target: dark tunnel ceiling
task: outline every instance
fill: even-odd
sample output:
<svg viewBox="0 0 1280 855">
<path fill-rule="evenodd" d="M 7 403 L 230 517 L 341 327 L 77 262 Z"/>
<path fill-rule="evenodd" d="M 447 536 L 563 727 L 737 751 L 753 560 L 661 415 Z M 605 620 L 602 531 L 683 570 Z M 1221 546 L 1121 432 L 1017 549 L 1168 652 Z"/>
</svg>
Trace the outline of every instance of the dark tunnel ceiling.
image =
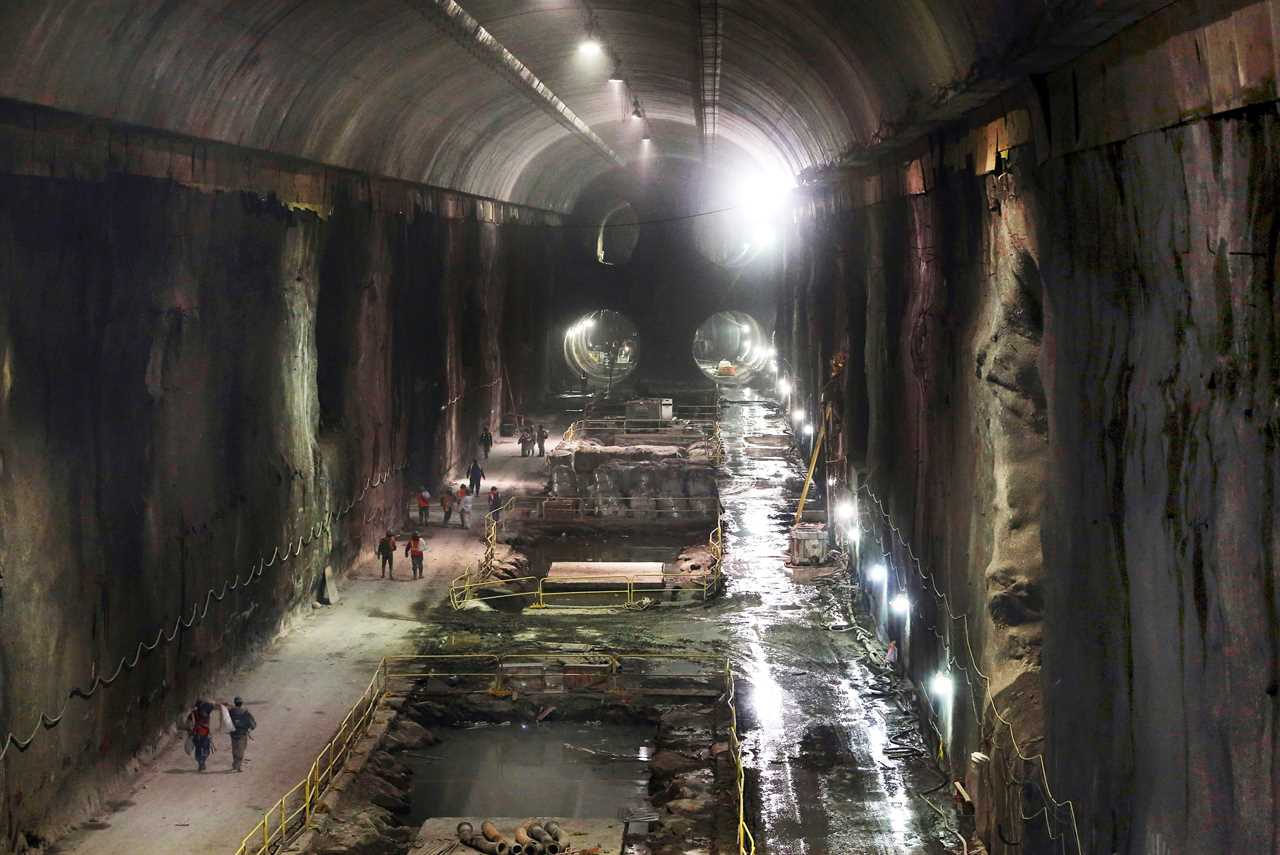
<svg viewBox="0 0 1280 855">
<path fill-rule="evenodd" d="M 641 159 L 640 134 L 608 83 L 610 60 L 585 61 L 576 50 L 592 17 L 652 123 L 649 156 L 700 157 L 699 106 L 704 83 L 699 56 L 700 15 L 718 4 L 696 0 L 461 0 L 459 4 L 550 89 L 598 139 L 594 142 L 555 119 L 525 90 L 474 56 L 436 15 L 450 0 L 11 0 L 0 7 L 0 96 L 546 208 L 569 209 L 581 188 L 608 169 Z M 913 132 L 985 101 L 1032 71 L 1052 67 L 1169 0 L 734 0 L 719 3 L 721 44 L 716 155 L 735 167 L 798 175 L 857 156 L 884 139 Z"/>
</svg>

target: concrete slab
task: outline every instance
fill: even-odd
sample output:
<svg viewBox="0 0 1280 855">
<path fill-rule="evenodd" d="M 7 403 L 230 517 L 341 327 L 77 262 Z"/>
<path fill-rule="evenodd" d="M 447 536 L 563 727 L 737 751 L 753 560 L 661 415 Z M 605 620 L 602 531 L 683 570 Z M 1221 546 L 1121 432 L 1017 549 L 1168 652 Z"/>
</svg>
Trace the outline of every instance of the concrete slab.
<svg viewBox="0 0 1280 855">
<path fill-rule="evenodd" d="M 572 562 L 552 562 L 544 583 L 544 588 L 568 585 L 589 588 L 596 585 L 612 589 L 624 584 L 629 579 L 638 586 L 664 586 L 666 582 L 664 571 L 666 565 L 661 562 Z"/>
<path fill-rule="evenodd" d="M 408 855 L 435 855 L 443 852 L 458 841 L 456 830 L 458 824 L 463 821 L 469 822 L 478 829 L 484 818 L 492 821 L 509 841 L 514 841 L 516 827 L 533 820 L 547 818 L 477 817 L 444 817 L 427 820 L 420 829 L 418 842 Z M 592 852 L 601 855 L 621 855 L 624 824 L 620 819 L 556 819 L 569 837 L 571 852 L 583 853 Z M 476 851 L 460 845 L 453 850 L 453 855 L 466 855 Z"/>
</svg>

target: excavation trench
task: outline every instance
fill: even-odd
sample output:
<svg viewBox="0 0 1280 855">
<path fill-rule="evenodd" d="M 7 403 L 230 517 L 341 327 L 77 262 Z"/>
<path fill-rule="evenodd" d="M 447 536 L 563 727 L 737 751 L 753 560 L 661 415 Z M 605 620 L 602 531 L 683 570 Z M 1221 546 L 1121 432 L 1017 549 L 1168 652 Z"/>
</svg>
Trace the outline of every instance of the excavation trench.
<svg viewBox="0 0 1280 855">
<path fill-rule="evenodd" d="M 652 524 L 627 527 L 620 524 L 524 527 L 517 533 L 505 535 L 496 555 L 491 578 L 475 586 L 468 596 L 502 613 L 539 613 L 545 609 L 594 609 L 637 608 L 661 605 L 688 605 L 716 594 L 719 584 L 716 559 L 709 547 L 711 523 L 682 521 L 660 528 Z"/>
<path fill-rule="evenodd" d="M 553 855 L 555 849 L 600 853 L 687 851 L 720 839 L 718 851 L 728 851 L 736 831 L 737 806 L 736 769 L 728 742 L 731 717 L 722 662 L 546 654 L 520 654 L 501 661 L 482 657 L 418 659 L 411 667 L 434 676 L 414 678 L 408 690 L 393 697 L 396 717 L 334 815 L 322 819 L 322 831 L 309 850 L 320 853 L 359 852 L 368 855 L 427 855 L 465 838 L 457 852 L 479 851 L 499 855 Z M 563 834 L 539 838 L 538 828 L 552 829 L 561 824 Z"/>
</svg>

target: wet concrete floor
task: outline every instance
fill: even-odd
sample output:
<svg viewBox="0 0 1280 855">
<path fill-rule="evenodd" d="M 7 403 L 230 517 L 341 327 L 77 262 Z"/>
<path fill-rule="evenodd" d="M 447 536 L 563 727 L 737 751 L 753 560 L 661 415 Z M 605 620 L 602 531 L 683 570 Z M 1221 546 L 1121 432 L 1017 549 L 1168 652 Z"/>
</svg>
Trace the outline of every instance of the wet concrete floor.
<svg viewBox="0 0 1280 855">
<path fill-rule="evenodd" d="M 783 416 L 768 402 L 727 404 L 721 425 L 728 452 L 728 474 L 721 487 L 727 518 L 726 546 L 729 584 L 725 604 L 716 610 L 740 679 L 740 711 L 748 726 L 743 743 L 755 786 L 760 848 L 767 853 L 940 853 L 952 851 L 938 839 L 949 837 L 938 814 L 916 794 L 940 784 L 940 773 L 929 770 L 926 761 L 895 759 L 911 722 L 890 700 L 878 697 L 865 651 L 852 633 L 829 630 L 848 626 L 857 616 L 850 613 L 850 591 L 844 571 L 808 583 L 794 580 L 784 563 L 802 463 L 778 440 L 784 433 Z"/>
<path fill-rule="evenodd" d="M 496 612 L 452 613 L 446 607 L 425 618 L 423 649 L 580 645 L 589 648 L 726 654 L 734 664 L 748 778 L 748 806 L 759 852 L 769 855 L 824 855 L 828 853 L 935 855 L 960 850 L 949 811 L 943 816 L 921 797 L 945 782 L 928 759 L 915 722 L 888 696 L 870 651 L 849 628 L 854 623 L 868 624 L 866 615 L 853 612 L 847 573 L 839 567 L 824 577 L 794 576 L 785 565 L 787 537 L 803 477 L 803 464 L 790 449 L 783 416 L 770 401 L 738 401 L 723 406 L 721 428 L 728 455 L 721 491 L 726 517 L 726 593 L 705 607 L 622 614 L 539 616 L 536 624 Z M 940 809 L 946 804 L 943 788 L 930 797 Z"/>
</svg>

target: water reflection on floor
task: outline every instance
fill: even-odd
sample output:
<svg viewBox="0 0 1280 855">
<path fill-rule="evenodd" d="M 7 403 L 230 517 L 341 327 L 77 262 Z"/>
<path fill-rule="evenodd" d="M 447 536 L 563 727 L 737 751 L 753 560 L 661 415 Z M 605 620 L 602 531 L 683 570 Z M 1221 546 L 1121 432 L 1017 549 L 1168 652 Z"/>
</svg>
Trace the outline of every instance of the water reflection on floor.
<svg viewBox="0 0 1280 855">
<path fill-rule="evenodd" d="M 849 636 L 826 628 L 848 622 L 848 586 L 841 575 L 815 583 L 794 582 L 784 565 L 790 511 L 794 510 L 800 463 L 785 450 L 783 420 L 773 406 L 759 401 L 726 404 L 721 427 L 727 445 L 729 474 L 721 488 L 727 518 L 728 598 L 717 613 L 740 676 L 741 712 L 749 728 L 745 738 L 746 759 L 757 780 L 761 850 L 768 853 L 945 853 L 938 815 L 914 794 L 938 784 L 937 774 L 886 756 L 891 732 L 906 725 L 900 713 L 882 701 L 866 699 L 872 676 L 857 658 L 861 652 Z"/>
<path fill-rule="evenodd" d="M 414 772 L 411 823 L 419 823 L 431 817 L 549 816 L 572 818 L 605 818 L 618 816 L 623 809 L 648 807 L 648 762 L 653 750 L 653 730 L 644 726 L 575 722 L 546 722 L 542 723 L 489 725 L 444 730 L 439 745 L 401 755 Z"/>
</svg>

